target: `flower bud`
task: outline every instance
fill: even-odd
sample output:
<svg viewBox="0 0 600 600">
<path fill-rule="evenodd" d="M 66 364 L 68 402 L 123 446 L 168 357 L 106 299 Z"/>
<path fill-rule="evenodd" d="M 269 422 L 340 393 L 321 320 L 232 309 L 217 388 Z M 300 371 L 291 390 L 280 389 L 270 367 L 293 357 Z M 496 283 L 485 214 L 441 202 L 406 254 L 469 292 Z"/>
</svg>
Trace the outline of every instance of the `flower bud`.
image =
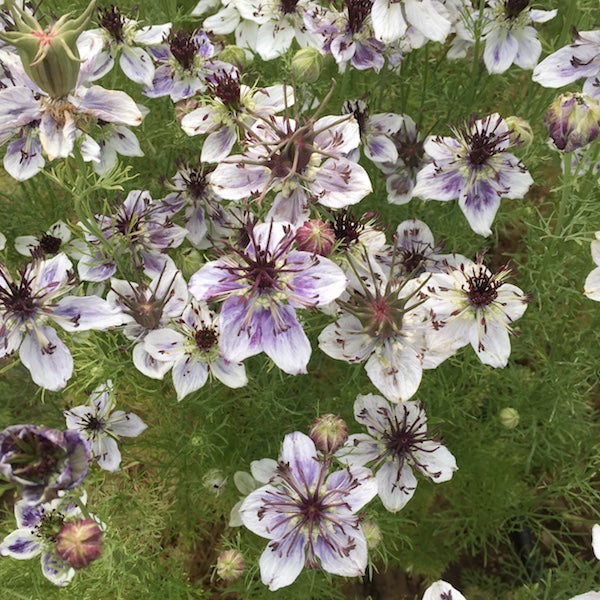
<svg viewBox="0 0 600 600">
<path fill-rule="evenodd" d="M 325 414 L 316 419 L 310 429 L 309 436 L 315 444 L 316 448 L 325 455 L 333 454 L 342 447 L 348 438 L 348 430 L 347 425 L 342 418 L 331 414 Z"/>
<path fill-rule="evenodd" d="M 517 116 L 509 116 L 504 120 L 509 128 L 509 143 L 511 147 L 527 149 L 531 144 L 534 138 L 532 127 L 525 119 Z"/>
<path fill-rule="evenodd" d="M 95 7 L 95 0 L 91 0 L 85 12 L 77 19 L 69 19 L 70 14 L 64 15 L 48 28 L 43 29 L 35 18 L 12 3 L 10 9 L 15 25 L 16 31 L 0 32 L 0 39 L 15 46 L 27 75 L 44 91 L 52 98 L 59 99 L 70 93 L 76 86 L 81 62 L 76 43 L 78 37 L 90 21 Z"/>
<path fill-rule="evenodd" d="M 381 541 L 381 531 L 378 525 L 373 521 L 365 521 L 362 525 L 362 530 L 365 537 L 366 543 L 368 549 L 373 549 L 378 546 Z"/>
<path fill-rule="evenodd" d="M 212 492 L 217 496 L 222 492 L 225 486 L 226 482 L 226 477 L 221 470 L 217 469 L 212 469 L 203 477 L 203 483 L 204 487 Z"/>
<path fill-rule="evenodd" d="M 510 407 L 506 407 L 499 412 L 500 421 L 505 428 L 509 429 L 513 429 L 517 427 L 519 423 L 520 419 L 519 412 L 515 409 Z"/>
<path fill-rule="evenodd" d="M 226 550 L 219 555 L 217 559 L 217 566 L 216 571 L 218 576 L 225 581 L 233 581 L 241 576 L 245 568 L 245 562 L 242 554 L 236 550 Z"/>
<path fill-rule="evenodd" d="M 100 556 L 102 550 L 103 534 L 102 530 L 97 522 L 89 518 L 64 523 L 57 537 L 56 550 L 58 555 L 75 569 L 79 569 L 85 567 Z"/>
<path fill-rule="evenodd" d="M 324 256 L 328 256 L 331 252 L 335 244 L 335 233 L 331 224 L 318 220 L 311 220 L 306 222 L 296 230 L 296 243 L 299 250 L 305 251 Z"/>
<path fill-rule="evenodd" d="M 294 56 L 291 63 L 291 71 L 297 82 L 313 83 L 318 80 L 321 72 L 323 62 L 323 58 L 319 51 L 313 47 L 307 47 L 298 51 Z"/>
<path fill-rule="evenodd" d="M 549 134 L 557 149 L 563 152 L 571 152 L 586 145 L 596 138 L 600 130 L 600 103 L 590 96 L 584 93 L 566 93 L 557 97 L 550 107 L 545 117 L 545 121 L 548 127 Z"/>
<path fill-rule="evenodd" d="M 243 71 L 248 64 L 248 58 L 245 51 L 240 47 L 233 45 L 227 45 L 219 54 L 219 59 L 236 67 L 239 71 Z"/>
</svg>

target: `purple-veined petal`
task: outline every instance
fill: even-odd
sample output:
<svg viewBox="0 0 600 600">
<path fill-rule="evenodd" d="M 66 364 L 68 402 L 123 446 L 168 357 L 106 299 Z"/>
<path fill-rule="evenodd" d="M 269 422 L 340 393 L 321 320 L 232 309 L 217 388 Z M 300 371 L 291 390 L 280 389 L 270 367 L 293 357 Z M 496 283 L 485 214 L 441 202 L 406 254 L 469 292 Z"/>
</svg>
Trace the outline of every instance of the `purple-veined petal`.
<svg viewBox="0 0 600 600">
<path fill-rule="evenodd" d="M 32 121 L 40 119 L 40 102 L 36 100 L 32 91 L 25 87 L 18 86 L 14 87 L 9 87 L 0 90 L 0 131 L 16 129 L 25 125 Z"/>
<path fill-rule="evenodd" d="M 375 162 L 396 162 L 398 158 L 398 152 L 394 143 L 389 138 L 384 135 L 376 135 L 368 138 L 364 147 L 365 156 Z"/>
<path fill-rule="evenodd" d="M 235 127 L 228 125 L 224 125 L 218 130 L 208 135 L 204 142 L 202 147 L 201 158 L 202 162 L 218 162 L 227 157 L 236 142 L 236 132 Z"/>
<path fill-rule="evenodd" d="M 105 330 L 125 323 L 124 315 L 119 308 L 111 305 L 105 300 L 96 296 L 68 296 L 61 299 L 52 311 L 51 318 L 67 331 Z"/>
<path fill-rule="evenodd" d="M 238 278 L 231 274 L 228 269 L 229 265 L 222 260 L 215 260 L 207 263 L 202 267 L 190 278 L 189 287 L 190 293 L 198 300 L 210 300 L 216 296 L 225 295 L 233 291 L 239 290 L 242 286 Z"/>
<path fill-rule="evenodd" d="M 42 155 L 42 147 L 41 142 L 37 139 L 29 136 L 25 136 L 12 141 L 8 146 L 3 162 L 5 170 L 15 179 L 19 181 L 24 181 L 36 175 L 44 167 L 45 161 Z"/>
<path fill-rule="evenodd" d="M 348 468 L 334 472 L 327 478 L 326 487 L 329 490 L 342 490 L 346 509 L 353 513 L 359 511 L 377 495 L 377 483 L 370 469 L 360 466 L 353 465 Z"/>
<path fill-rule="evenodd" d="M 481 179 L 475 182 L 471 189 L 465 190 L 459 199 L 459 205 L 462 211 L 474 232 L 486 237 L 492 234 L 490 227 L 495 217 L 497 211 L 500 205 L 500 195 L 490 181 Z"/>
<path fill-rule="evenodd" d="M 320 464 L 318 460 L 316 448 L 314 442 L 306 435 L 300 432 L 294 432 L 286 435 L 283 441 L 280 457 L 280 461 L 286 464 L 289 464 L 290 470 L 295 479 L 308 489 L 315 483 L 321 470 Z"/>
<path fill-rule="evenodd" d="M 150 57 L 146 51 L 141 48 L 123 44 L 122 51 L 119 63 L 125 75 L 130 79 L 136 83 L 148 86 L 152 84 L 155 68 Z"/>
<path fill-rule="evenodd" d="M 306 369 L 311 353 L 310 343 L 302 327 L 298 321 L 294 309 L 290 306 L 285 305 L 277 308 L 277 324 L 274 320 L 270 310 L 255 310 L 251 321 L 262 331 L 261 338 L 262 349 L 282 371 L 292 375 L 306 373 Z"/>
<path fill-rule="evenodd" d="M 427 199 L 446 201 L 458 198 L 462 191 L 465 184 L 463 177 L 458 170 L 451 168 L 441 169 L 431 162 L 418 172 L 416 184 L 412 191 L 412 195 Z"/>
<path fill-rule="evenodd" d="M 140 372 L 149 377 L 156 379 L 162 379 L 168 370 L 173 366 L 173 362 L 167 361 L 160 361 L 156 360 L 146 351 L 142 341 L 141 343 L 136 344 L 132 353 L 133 363 Z"/>
<path fill-rule="evenodd" d="M 515 64 L 524 69 L 533 69 L 536 65 L 541 54 L 542 48 L 540 41 L 537 38 L 537 34 L 534 28 L 529 26 L 520 30 L 516 30 L 512 33 L 518 42 L 518 51 L 514 59 Z"/>
<path fill-rule="evenodd" d="M 34 557 L 41 553 L 41 539 L 36 535 L 36 531 L 31 528 L 22 528 L 14 531 L 6 536 L 0 544 L 0 556 L 9 556 L 17 559 L 26 560 Z"/>
<path fill-rule="evenodd" d="M 138 125 L 142 122 L 143 116 L 133 99 L 124 92 L 112 90 L 106 90 L 99 86 L 94 85 L 88 88 L 80 88 L 77 96 L 69 97 L 80 113 L 90 115 L 107 122 L 116 124 L 133 126 Z"/>
<path fill-rule="evenodd" d="M 260 325 L 260 320 L 248 319 L 248 313 L 250 307 L 244 297 L 231 297 L 224 302 L 219 316 L 219 328 L 220 332 L 219 345 L 224 357 L 233 362 L 239 362 L 262 351 L 262 345 L 261 341 L 262 331 L 256 324 Z"/>
<path fill-rule="evenodd" d="M 496 27 L 490 31 L 486 38 L 486 44 L 484 52 L 484 62 L 489 73 L 503 73 L 511 66 L 519 50 L 519 43 L 510 30 L 503 27 Z"/>
<path fill-rule="evenodd" d="M 43 551 L 41 559 L 43 575 L 55 585 L 61 587 L 67 586 L 75 575 L 75 571 L 68 563 L 64 561 L 51 551 Z"/>
<path fill-rule="evenodd" d="M 347 526 L 344 530 L 335 528 L 331 531 L 327 531 L 327 538 L 318 537 L 315 546 L 315 554 L 320 560 L 322 570 L 341 576 L 352 577 L 363 575 L 366 569 L 368 556 L 366 541 L 362 530 Z"/>
<path fill-rule="evenodd" d="M 346 159 L 339 159 L 329 158 L 318 169 L 315 180 L 309 186 L 312 193 L 317 196 L 319 203 L 331 208 L 342 208 L 357 203 L 372 191 L 370 179 L 363 167 Z"/>
<path fill-rule="evenodd" d="M 305 559 L 305 553 L 306 539 L 302 533 L 297 536 L 290 535 L 282 540 L 274 541 L 269 542 L 259 561 L 262 582 L 269 587 L 269 590 L 273 591 L 289 585 L 294 582 L 304 567 Z"/>
<path fill-rule="evenodd" d="M 172 379 L 177 395 L 177 400 L 179 401 L 189 394 L 199 389 L 204 386 L 208 378 L 209 369 L 207 363 L 196 359 L 189 355 L 178 360 L 174 365 L 172 371 Z"/>
<path fill-rule="evenodd" d="M 41 144 L 49 159 L 60 158 L 65 158 L 72 152 L 75 138 L 75 123 L 70 112 L 66 111 L 63 114 L 63 120 L 60 122 L 55 119 L 50 112 L 45 112 L 42 116 L 39 128 L 39 136 Z"/>
<path fill-rule="evenodd" d="M 147 427 L 140 417 L 132 413 L 118 410 L 111 414 L 106 424 L 106 429 L 108 432 L 117 436 L 135 437 L 142 433 Z"/>
<path fill-rule="evenodd" d="M 582 77 L 594 77 L 600 71 L 600 65 L 597 60 L 598 54 L 597 44 L 588 44 L 576 46 L 570 45 L 562 48 L 547 57 L 535 67 L 532 78 L 537 83 L 545 87 L 558 88 L 573 82 Z M 585 36 L 586 32 L 580 32 L 579 36 Z"/>
<path fill-rule="evenodd" d="M 46 326 L 39 326 L 35 332 L 26 334 L 20 347 L 19 356 L 24 366 L 30 371 L 32 379 L 37 385 L 52 391 L 57 391 L 64 388 L 73 371 L 73 359 L 66 345 L 60 340 L 52 327 Z"/>
<path fill-rule="evenodd" d="M 97 452 L 93 452 L 96 456 L 98 465 L 103 469 L 110 472 L 115 472 L 119 470 L 121 459 L 121 454 L 117 444 L 116 440 L 108 436 L 103 436 L 100 446 Z"/>
<path fill-rule="evenodd" d="M 216 378 L 228 387 L 233 388 L 239 388 L 247 385 L 248 380 L 243 363 L 228 361 L 221 357 L 220 357 L 210 363 L 210 371 Z"/>
<path fill-rule="evenodd" d="M 228 158 L 228 162 L 222 162 L 217 167 L 210 175 L 210 183 L 215 189 L 219 196 L 225 199 L 238 200 L 254 195 L 260 194 L 268 184 L 270 179 L 270 172 L 268 168 L 258 165 L 253 165 L 244 163 L 244 157 L 235 155 Z"/>
</svg>

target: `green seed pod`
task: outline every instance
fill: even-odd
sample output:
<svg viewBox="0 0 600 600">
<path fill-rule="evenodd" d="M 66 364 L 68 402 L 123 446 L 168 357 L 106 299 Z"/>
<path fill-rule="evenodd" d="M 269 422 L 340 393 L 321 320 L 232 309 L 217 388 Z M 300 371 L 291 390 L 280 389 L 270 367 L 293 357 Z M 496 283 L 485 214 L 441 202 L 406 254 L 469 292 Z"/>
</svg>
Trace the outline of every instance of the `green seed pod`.
<svg viewBox="0 0 600 600">
<path fill-rule="evenodd" d="M 319 78 L 322 69 L 323 57 L 315 47 L 308 47 L 300 50 L 294 55 L 291 64 L 291 69 L 294 76 L 298 82 L 312 83 L 316 82 Z"/>
<path fill-rule="evenodd" d="M 509 429 L 513 429 L 517 427 L 519 423 L 520 419 L 519 412 L 515 409 L 510 407 L 506 407 L 499 412 L 500 421 L 505 428 Z"/>
<path fill-rule="evenodd" d="M 89 23 L 95 8 L 95 0 L 91 0 L 85 12 L 76 19 L 70 19 L 70 14 L 64 15 L 44 30 L 36 19 L 11 2 L 9 8 L 16 27 L 16 31 L 0 32 L 0 39 L 16 47 L 26 73 L 37 85 L 53 99 L 63 98 L 75 88 L 79 73 L 81 60 L 76 45 L 77 38 Z"/>
</svg>

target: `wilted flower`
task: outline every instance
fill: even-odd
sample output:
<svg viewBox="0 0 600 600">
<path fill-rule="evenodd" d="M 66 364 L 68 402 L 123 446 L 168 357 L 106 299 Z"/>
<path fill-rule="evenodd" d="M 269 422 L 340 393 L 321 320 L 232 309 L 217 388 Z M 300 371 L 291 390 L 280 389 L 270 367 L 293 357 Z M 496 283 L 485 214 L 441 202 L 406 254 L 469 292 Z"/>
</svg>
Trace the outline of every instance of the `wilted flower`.
<svg viewBox="0 0 600 600">
<path fill-rule="evenodd" d="M 63 432 L 43 426 L 29 425 L 13 425 L 0 432 L 0 473 L 10 480 L 23 486 L 23 500 L 29 505 L 35 505 L 55 498 L 60 490 L 72 489 L 78 486 L 86 476 L 90 459 L 90 451 L 86 441 L 78 432 L 67 430 Z"/>
<path fill-rule="evenodd" d="M 214 468 L 208 471 L 204 476 L 202 482 L 204 487 L 211 492 L 216 496 L 221 494 L 226 484 L 227 478 L 223 472 L 219 469 Z"/>
<path fill-rule="evenodd" d="M 372 394 L 357 396 L 354 406 L 354 412 L 356 420 L 367 427 L 369 434 L 355 434 L 350 436 L 346 444 L 336 455 L 339 460 L 352 466 L 362 466 L 371 464 L 376 473 L 378 493 L 386 509 L 392 512 L 400 511 L 413 496 L 417 483 L 411 466 L 437 483 L 449 481 L 457 468 L 455 458 L 442 443 L 427 431 L 427 419 L 424 408 L 417 402 L 409 401 L 398 404 L 391 404 L 383 398 Z"/>
<path fill-rule="evenodd" d="M 216 571 L 218 576 L 225 581 L 232 581 L 239 578 L 242 574 L 245 568 L 245 561 L 242 553 L 236 550 L 230 549 L 220 553 L 217 559 Z"/>
<path fill-rule="evenodd" d="M 509 152 L 509 129 L 502 117 L 496 113 L 482 119 L 474 121 L 468 129 L 454 131 L 456 137 L 434 137 L 426 142 L 424 148 L 433 161 L 419 172 L 413 194 L 428 199 L 446 201 L 458 198 L 460 207 L 474 232 L 484 236 L 492 235 L 490 227 L 503 197 L 514 199 L 523 197 L 533 182 L 531 175 L 515 156 Z"/>
<path fill-rule="evenodd" d="M 85 567 L 98 558 L 102 551 L 102 542 L 103 532 L 98 522 L 90 518 L 73 521 L 65 522 L 62 526 L 56 538 L 56 552 L 60 558 L 67 562 L 73 569 L 80 569 Z"/>
<path fill-rule="evenodd" d="M 295 432 L 285 436 L 275 478 L 268 484 L 252 492 L 243 503 L 240 512 L 244 525 L 256 534 L 271 540 L 260 558 L 261 580 L 273 591 L 293 583 L 304 567 L 319 568 L 334 574 L 346 576 L 358 576 L 364 573 L 367 563 L 367 545 L 360 525 L 361 517 L 355 514 L 377 494 L 376 484 L 369 469 L 350 466 L 343 470 L 332 472 L 330 460 L 320 461 L 314 444 L 305 434 Z"/>
<path fill-rule="evenodd" d="M 69 497 L 61 496 L 53 500 L 37 506 L 32 507 L 22 500 L 15 504 L 14 511 L 17 523 L 17 529 L 4 538 L 0 545 L 0 555 L 22 560 L 30 559 L 40 555 L 43 575 L 54 584 L 61 587 L 67 586 L 74 576 L 75 572 L 72 566 L 64 559 L 60 557 L 57 551 L 57 543 L 58 537 L 65 524 L 73 520 L 82 521 L 83 514 L 77 503 L 71 501 Z M 85 491 L 78 501 L 82 504 L 86 503 L 87 498 Z"/>
<path fill-rule="evenodd" d="M 549 134 L 557 149 L 563 152 L 572 152 L 590 143 L 597 137 L 600 130 L 600 102 L 586 93 L 565 93 L 555 99 L 545 116 L 545 121 L 548 127 Z"/>
<path fill-rule="evenodd" d="M 100 467 L 109 471 L 115 471 L 119 468 L 121 456 L 117 443 L 119 436 L 134 437 L 143 432 L 148 426 L 135 414 L 122 411 L 114 411 L 116 401 L 112 381 L 108 380 L 100 385 L 91 393 L 88 405 L 77 406 L 64 412 L 68 429 L 78 431 L 90 444 L 92 455 L 97 461 Z"/>
<path fill-rule="evenodd" d="M 346 441 L 348 437 L 348 430 L 346 422 L 340 417 L 332 414 L 326 414 L 316 418 L 310 429 L 309 436 L 318 450 L 327 456 L 335 453 Z"/>
</svg>

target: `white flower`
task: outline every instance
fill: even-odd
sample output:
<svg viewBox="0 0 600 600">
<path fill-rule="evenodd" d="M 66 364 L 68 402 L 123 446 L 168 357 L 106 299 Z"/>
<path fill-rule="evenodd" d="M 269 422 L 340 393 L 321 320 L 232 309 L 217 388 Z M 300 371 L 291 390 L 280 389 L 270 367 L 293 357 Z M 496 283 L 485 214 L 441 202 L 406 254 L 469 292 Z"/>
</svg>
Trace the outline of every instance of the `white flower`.
<svg viewBox="0 0 600 600">
<path fill-rule="evenodd" d="M 584 294 L 592 300 L 600 301 L 600 231 L 595 233 L 596 239 L 591 244 L 591 250 L 592 258 L 597 267 L 590 272 L 586 279 L 584 287 Z"/>
<path fill-rule="evenodd" d="M 423 596 L 422 600 L 467 600 L 464 596 L 450 584 L 442 580 L 438 580 L 428 587 Z"/>
<path fill-rule="evenodd" d="M 88 405 L 78 406 L 64 412 L 67 428 L 78 431 L 90 442 L 92 453 L 101 468 L 113 472 L 119 469 L 121 457 L 117 442 L 119 436 L 136 437 L 148 427 L 138 416 L 132 413 L 121 411 L 114 411 L 116 401 L 112 381 L 108 380 L 92 392 Z"/>
</svg>

